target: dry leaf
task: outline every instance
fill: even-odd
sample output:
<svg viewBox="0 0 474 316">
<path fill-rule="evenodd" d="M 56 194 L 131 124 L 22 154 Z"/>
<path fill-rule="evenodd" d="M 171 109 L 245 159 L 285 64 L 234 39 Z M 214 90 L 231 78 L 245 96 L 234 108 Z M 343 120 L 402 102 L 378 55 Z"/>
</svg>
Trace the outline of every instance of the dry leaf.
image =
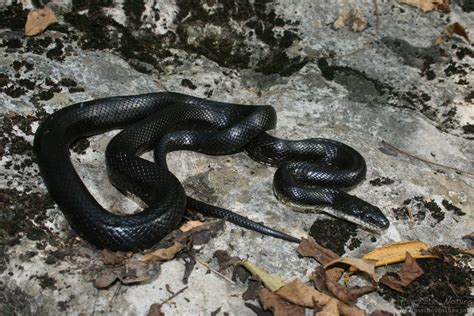
<svg viewBox="0 0 474 316">
<path fill-rule="evenodd" d="M 337 303 L 337 301 L 335 300 L 330 300 L 322 309 L 314 314 L 316 316 L 338 316 L 339 314 Z M 316 311 L 316 307 L 315 305 L 315 309 Z"/>
<path fill-rule="evenodd" d="M 118 278 L 118 277 L 115 273 L 110 271 L 107 271 L 105 272 L 95 279 L 94 284 L 94 286 L 98 289 L 103 289 L 107 288 L 113 284 Z"/>
<path fill-rule="evenodd" d="M 423 270 L 417 264 L 415 259 L 407 252 L 406 255 L 406 259 L 402 267 L 400 272 L 397 274 L 399 278 L 385 274 L 381 279 L 380 282 L 399 292 L 403 292 L 402 286 L 406 286 L 416 279 L 420 276 L 424 274 Z"/>
<path fill-rule="evenodd" d="M 441 34 L 435 41 L 433 45 L 434 47 L 438 46 L 443 43 L 450 39 L 455 34 L 456 34 L 462 37 L 470 44 L 470 40 L 466 30 L 464 26 L 457 22 L 456 22 L 446 26 L 443 30 Z"/>
<path fill-rule="evenodd" d="M 367 19 L 363 15 L 359 8 L 353 8 L 351 9 L 347 9 L 342 12 L 335 21 L 333 25 L 336 30 L 341 28 L 347 25 L 352 21 L 352 27 L 353 31 L 360 32 L 367 28 L 368 24 Z"/>
<path fill-rule="evenodd" d="M 116 266 L 124 264 L 126 260 L 127 260 L 134 254 L 130 252 L 125 252 L 119 251 L 115 252 L 107 249 L 105 249 L 101 251 L 101 254 L 102 260 L 105 265 L 112 266 Z"/>
<path fill-rule="evenodd" d="M 349 257 L 342 257 L 340 258 L 335 260 L 325 265 L 326 270 L 330 267 L 341 263 L 349 265 L 357 269 L 358 270 L 362 271 L 369 275 L 374 282 L 376 277 L 375 272 L 375 266 L 376 260 L 370 259 L 353 258 Z"/>
<path fill-rule="evenodd" d="M 460 251 L 463 253 L 467 254 L 471 256 L 474 256 L 474 249 L 472 246 L 471 248 L 461 249 Z"/>
<path fill-rule="evenodd" d="M 417 8 L 423 11 L 423 12 L 427 12 L 435 10 L 445 12 L 449 12 L 449 0 L 401 0 L 400 2 Z"/>
<path fill-rule="evenodd" d="M 247 260 L 242 260 L 239 264 L 246 268 L 249 272 L 251 272 L 254 277 L 258 277 L 268 289 L 269 289 L 273 292 L 277 291 L 279 289 L 284 286 L 284 282 L 281 276 L 273 275 L 270 274 L 266 271 L 258 267 L 253 263 Z"/>
<path fill-rule="evenodd" d="M 277 294 L 286 300 L 294 304 L 310 308 L 316 307 L 321 308 L 328 304 L 332 300 L 336 301 L 339 313 L 341 314 L 354 315 L 364 315 L 364 312 L 356 307 L 350 306 L 338 300 L 305 285 L 301 280 L 296 279 L 291 282 L 280 288 L 276 293 Z"/>
<path fill-rule="evenodd" d="M 310 274 L 309 278 L 314 284 L 315 288 L 319 291 L 323 292 L 327 292 L 328 290 L 326 286 L 326 271 L 323 266 L 319 266 L 315 268 L 315 270 Z"/>
<path fill-rule="evenodd" d="M 122 283 L 126 285 L 146 282 L 157 276 L 160 270 L 160 266 L 153 263 L 148 263 L 133 259 L 126 261 L 125 266 L 121 270 L 121 274 L 120 272 L 119 278 Z"/>
<path fill-rule="evenodd" d="M 273 293 L 269 290 L 265 288 L 262 288 L 259 293 L 259 298 L 263 306 L 264 310 L 271 310 L 274 316 L 305 316 L 305 308 L 288 302 L 282 299 L 280 296 Z"/>
<path fill-rule="evenodd" d="M 171 247 L 165 248 L 161 248 L 152 252 L 144 254 L 142 258 L 142 261 L 146 262 L 157 261 L 166 261 L 171 259 L 180 251 L 184 248 L 184 244 L 183 244 L 179 242 L 175 241 L 173 245 Z"/>
<path fill-rule="evenodd" d="M 124 264 L 120 266 L 110 267 L 103 271 L 99 276 L 94 282 L 94 286 L 99 289 L 104 289 L 108 287 L 114 283 L 118 278 L 122 284 L 133 284 L 145 282 L 150 280 L 154 277 L 158 275 L 159 271 L 159 266 L 152 264 L 143 262 L 130 258 L 124 262 Z"/>
<path fill-rule="evenodd" d="M 191 230 L 204 224 L 204 222 L 200 221 L 191 220 L 185 223 L 179 228 L 182 232 L 186 232 Z"/>
<path fill-rule="evenodd" d="M 296 251 L 301 255 L 307 257 L 312 257 L 321 264 L 325 265 L 339 258 L 339 256 L 330 250 L 321 246 L 312 238 L 307 239 L 303 237 Z"/>
<path fill-rule="evenodd" d="M 34 36 L 39 34 L 43 32 L 48 26 L 52 24 L 57 23 L 57 19 L 54 13 L 51 9 L 47 8 L 42 8 L 44 9 L 33 10 L 28 13 L 27 19 L 25 27 L 25 36 Z"/>
<path fill-rule="evenodd" d="M 219 267 L 218 271 L 222 273 L 223 272 L 230 267 L 235 267 L 241 260 L 239 257 L 235 256 L 231 256 L 224 250 L 216 250 L 213 255 L 213 258 L 216 258 L 218 262 Z"/>
<path fill-rule="evenodd" d="M 402 262 L 404 261 L 406 256 L 406 252 L 409 252 L 411 256 L 417 259 L 426 258 L 436 258 L 435 256 L 423 254 L 423 250 L 424 251 L 428 250 L 428 245 L 422 242 L 417 240 L 407 241 L 398 242 L 386 245 L 382 247 L 377 248 L 367 254 L 363 256 L 363 259 L 370 259 L 377 260 L 374 267 L 378 267 L 392 264 Z M 355 271 L 355 269 L 350 269 L 351 272 Z"/>
<path fill-rule="evenodd" d="M 147 316 L 162 316 L 166 315 L 161 311 L 161 305 L 157 303 L 155 303 L 151 305 L 149 310 Z"/>
<path fill-rule="evenodd" d="M 357 286 L 351 287 L 349 288 L 337 282 L 335 282 L 329 278 L 327 278 L 326 283 L 327 288 L 330 293 L 343 302 L 347 304 L 351 305 L 355 303 L 359 297 L 372 292 L 378 289 L 374 286 L 365 286 L 361 287 Z"/>
</svg>

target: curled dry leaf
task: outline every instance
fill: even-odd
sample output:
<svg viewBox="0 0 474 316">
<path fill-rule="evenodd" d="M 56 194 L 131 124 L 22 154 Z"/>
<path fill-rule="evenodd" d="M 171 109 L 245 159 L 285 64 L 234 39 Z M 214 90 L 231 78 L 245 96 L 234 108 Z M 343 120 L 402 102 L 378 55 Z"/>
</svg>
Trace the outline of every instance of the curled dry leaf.
<svg viewBox="0 0 474 316">
<path fill-rule="evenodd" d="M 398 278 L 394 276 L 387 275 L 387 274 L 382 277 L 380 281 L 382 283 L 399 292 L 403 292 L 402 286 L 406 286 L 419 277 L 424 274 L 423 270 L 419 267 L 414 258 L 407 252 L 406 255 L 406 259 L 401 269 L 398 273 Z"/>
<path fill-rule="evenodd" d="M 310 308 L 322 308 L 332 301 L 336 302 L 339 314 L 356 315 L 364 315 L 363 311 L 356 307 L 348 305 L 328 295 L 308 286 L 298 279 L 296 279 L 280 288 L 276 293 L 277 294 L 284 299 L 294 304 Z"/>
<path fill-rule="evenodd" d="M 301 255 L 305 257 L 312 257 L 321 264 L 325 265 L 339 258 L 337 254 L 328 249 L 323 247 L 316 242 L 313 238 L 305 239 L 307 238 L 302 238 L 302 240 L 297 248 L 297 252 Z"/>
<path fill-rule="evenodd" d="M 288 302 L 284 300 L 278 295 L 275 294 L 266 288 L 262 288 L 259 293 L 259 298 L 263 306 L 264 310 L 271 310 L 275 316 L 305 316 L 305 307 L 299 306 Z"/>
<path fill-rule="evenodd" d="M 52 24 L 57 23 L 57 19 L 53 11 L 47 7 L 43 9 L 33 10 L 29 12 L 27 18 L 25 28 L 25 36 L 34 36 L 39 34 L 43 32 L 48 26 Z"/>
<path fill-rule="evenodd" d="M 419 9 L 424 12 L 427 12 L 435 10 L 445 12 L 449 12 L 449 0 L 401 0 L 400 2 Z"/>
<path fill-rule="evenodd" d="M 455 34 L 456 34 L 462 37 L 470 44 L 470 40 L 466 30 L 464 26 L 457 22 L 456 22 L 446 26 L 443 30 L 441 34 L 435 41 L 433 45 L 435 47 L 440 45 L 450 39 Z"/>
<path fill-rule="evenodd" d="M 474 256 L 474 249 L 472 246 L 471 248 L 461 249 L 461 252 L 465 254 L 467 254 L 471 256 Z"/>
<path fill-rule="evenodd" d="M 382 247 L 377 248 L 367 254 L 363 256 L 363 259 L 369 259 L 376 260 L 375 267 L 378 267 L 392 264 L 402 262 L 404 261 L 406 256 L 406 252 L 409 252 L 411 256 L 417 259 L 425 258 L 429 258 L 433 259 L 438 257 L 428 254 L 424 254 L 425 251 L 428 250 L 428 245 L 422 242 L 417 240 L 407 241 L 398 242 L 386 245 Z M 350 269 L 351 272 L 355 271 L 355 269 Z"/>
<path fill-rule="evenodd" d="M 231 256 L 224 250 L 216 250 L 213 255 L 213 258 L 216 258 L 218 262 L 219 267 L 218 271 L 222 273 L 224 271 L 230 267 L 235 267 L 241 260 L 239 257 L 235 256 Z"/>
<path fill-rule="evenodd" d="M 322 309 L 314 314 L 316 316 L 337 316 L 340 314 L 338 310 L 337 301 L 335 300 L 330 300 Z M 317 310 L 317 304 L 315 301 L 315 310 Z"/>
<path fill-rule="evenodd" d="M 343 264 L 349 265 L 365 273 L 370 276 L 373 281 L 375 281 L 376 277 L 375 272 L 375 266 L 376 260 L 370 259 L 366 259 L 346 257 L 342 257 L 340 258 L 335 260 L 325 265 L 326 270 L 327 269 L 334 266 L 342 263 Z"/>
<path fill-rule="evenodd" d="M 157 261 L 166 261 L 176 257 L 174 256 L 184 248 L 184 244 L 183 244 L 179 242 L 175 241 L 173 245 L 171 247 L 165 248 L 161 248 L 152 252 L 144 254 L 142 258 L 142 261 L 146 262 Z"/>
<path fill-rule="evenodd" d="M 357 286 L 353 287 L 347 287 L 330 278 L 326 278 L 326 286 L 328 290 L 333 296 L 337 298 L 343 302 L 350 305 L 355 303 L 359 297 L 374 291 L 376 290 L 376 286 L 365 286 L 361 287 Z"/>
<path fill-rule="evenodd" d="M 124 264 L 126 260 L 127 260 L 132 257 L 133 253 L 129 252 L 125 252 L 119 251 L 115 252 L 107 249 L 105 249 L 101 251 L 101 257 L 104 264 L 108 266 L 116 266 Z"/>
<path fill-rule="evenodd" d="M 185 223 L 179 228 L 182 232 L 186 232 L 191 230 L 204 224 L 205 223 L 201 221 L 191 220 Z"/>
<path fill-rule="evenodd" d="M 99 289 L 103 289 L 107 288 L 111 285 L 118 279 L 119 279 L 121 283 L 125 285 L 146 282 L 157 276 L 160 270 L 159 266 L 152 263 L 147 263 L 131 258 L 126 260 L 122 266 L 116 267 L 110 267 L 103 271 L 99 276 L 94 282 L 94 286 Z"/>
<path fill-rule="evenodd" d="M 112 271 L 106 271 L 100 275 L 94 281 L 94 286 L 98 289 L 105 289 L 112 285 L 118 278 L 117 274 Z"/>
<path fill-rule="evenodd" d="M 242 260 L 239 264 L 246 268 L 254 277 L 258 277 L 268 289 L 274 292 L 276 291 L 285 285 L 282 277 L 277 275 L 272 275 L 263 269 L 260 268 L 250 261 L 246 260 Z"/>
<path fill-rule="evenodd" d="M 349 9 L 346 9 L 340 14 L 336 20 L 333 25 L 336 30 L 341 28 L 347 25 L 352 21 L 352 29 L 356 32 L 360 32 L 366 29 L 368 25 L 368 21 L 367 20 L 362 13 L 359 8 L 353 8 Z"/>
</svg>

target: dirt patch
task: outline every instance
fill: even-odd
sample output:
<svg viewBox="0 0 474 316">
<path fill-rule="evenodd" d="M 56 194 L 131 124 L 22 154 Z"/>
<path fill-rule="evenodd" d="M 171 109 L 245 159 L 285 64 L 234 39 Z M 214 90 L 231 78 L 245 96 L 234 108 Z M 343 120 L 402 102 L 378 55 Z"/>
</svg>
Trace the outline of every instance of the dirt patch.
<svg viewBox="0 0 474 316">
<path fill-rule="evenodd" d="M 435 222 L 431 223 L 431 226 L 434 227 L 438 223 L 445 219 L 445 213 L 439 205 L 433 200 L 428 200 L 421 196 L 415 196 L 414 198 L 405 200 L 403 203 L 404 206 L 394 209 L 393 210 L 396 220 L 410 221 L 419 225 L 426 219 L 426 215 L 428 214 L 432 217 Z"/>
<path fill-rule="evenodd" d="M 374 186 L 378 186 L 394 184 L 393 183 L 396 181 L 392 179 L 387 177 L 379 177 L 381 178 L 376 178 L 369 181 L 370 184 Z"/>
<path fill-rule="evenodd" d="M 379 294 L 386 300 L 394 303 L 397 308 L 406 310 L 412 313 L 421 314 L 427 314 L 462 315 L 467 313 L 467 309 L 473 301 L 470 295 L 470 289 L 472 285 L 472 272 L 470 272 L 468 267 L 458 267 L 447 263 L 441 260 L 417 260 L 418 265 L 422 268 L 424 274 L 409 285 L 404 288 L 404 292 L 400 293 L 391 289 L 384 285 L 380 287 Z"/>
<path fill-rule="evenodd" d="M 345 247 L 349 240 L 351 240 L 348 248 L 352 250 L 360 246 L 361 244 L 360 240 L 356 237 L 357 233 L 357 226 L 342 219 L 324 219 L 315 221 L 310 229 L 310 234 L 320 245 L 333 251 L 339 255 L 343 255 L 345 252 Z"/>
</svg>

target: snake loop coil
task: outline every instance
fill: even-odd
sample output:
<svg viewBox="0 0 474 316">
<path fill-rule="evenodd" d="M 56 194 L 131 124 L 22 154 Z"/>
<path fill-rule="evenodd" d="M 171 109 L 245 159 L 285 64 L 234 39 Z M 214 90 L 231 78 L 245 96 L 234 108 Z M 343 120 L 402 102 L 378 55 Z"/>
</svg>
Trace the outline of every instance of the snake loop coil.
<svg viewBox="0 0 474 316">
<path fill-rule="evenodd" d="M 298 243 L 297 238 L 254 222 L 231 211 L 203 203 L 187 196 L 180 182 L 167 168 L 166 153 L 177 150 L 191 150 L 210 155 L 225 155 L 245 151 L 252 159 L 278 168 L 274 177 L 273 190 L 277 198 L 293 205 L 304 207 L 323 205 L 331 206 L 332 214 L 374 230 L 386 229 L 390 223 L 378 208 L 341 190 L 355 185 L 365 177 L 366 165 L 362 156 L 349 146 L 333 140 L 317 138 L 295 141 L 279 139 L 265 133 L 276 126 L 276 112 L 271 106 L 251 106 L 217 102 L 177 93 L 164 92 L 139 95 L 107 98 L 75 104 L 55 112 L 42 123 L 35 134 L 34 147 L 41 173 L 50 194 L 66 217 L 71 226 L 80 236 L 98 247 L 116 250 L 136 250 L 149 248 L 175 228 L 181 221 L 186 209 L 196 210 L 210 216 L 222 218 L 241 226 L 268 235 Z M 116 215 L 105 210 L 91 195 L 74 169 L 69 156 L 69 147 L 79 139 L 114 129 L 124 129 L 110 141 L 106 151 L 107 170 L 110 180 L 121 191 L 138 197 L 148 206 L 143 211 L 132 215 Z M 154 150 L 155 163 L 140 158 L 141 153 Z"/>
</svg>

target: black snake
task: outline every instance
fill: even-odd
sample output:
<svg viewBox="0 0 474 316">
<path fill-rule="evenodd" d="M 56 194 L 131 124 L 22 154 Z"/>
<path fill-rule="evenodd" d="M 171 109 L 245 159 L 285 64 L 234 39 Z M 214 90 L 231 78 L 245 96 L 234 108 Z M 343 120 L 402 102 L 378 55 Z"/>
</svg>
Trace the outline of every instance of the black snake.
<svg viewBox="0 0 474 316">
<path fill-rule="evenodd" d="M 295 141 L 278 139 L 265 132 L 276 126 L 276 112 L 271 106 L 249 106 L 212 101 L 177 93 L 163 92 L 140 95 L 106 98 L 71 105 L 52 114 L 42 123 L 35 134 L 34 147 L 41 173 L 50 194 L 64 214 L 71 226 L 80 236 L 98 247 L 116 250 L 137 250 L 149 248 L 178 226 L 187 209 L 195 210 L 277 238 L 298 242 L 296 238 L 254 222 L 233 212 L 201 202 L 187 196 L 180 182 L 168 169 L 165 154 L 177 150 L 190 150 L 211 155 L 225 155 L 245 151 L 255 161 L 278 167 L 274 179 L 273 189 L 277 198 L 298 206 L 313 207 L 318 204 L 331 206 L 333 214 L 374 230 L 386 229 L 390 223 L 378 208 L 339 189 L 354 186 L 365 177 L 366 165 L 362 156 L 349 146 L 333 140 L 317 138 Z M 139 197 L 148 206 L 142 211 L 132 215 L 116 215 L 105 210 L 93 197 L 83 183 L 71 163 L 69 149 L 73 143 L 79 139 L 114 129 L 124 129 L 109 142 L 106 151 L 107 170 L 110 180 L 121 192 Z M 143 152 L 154 150 L 155 163 L 139 157 Z"/>
</svg>

